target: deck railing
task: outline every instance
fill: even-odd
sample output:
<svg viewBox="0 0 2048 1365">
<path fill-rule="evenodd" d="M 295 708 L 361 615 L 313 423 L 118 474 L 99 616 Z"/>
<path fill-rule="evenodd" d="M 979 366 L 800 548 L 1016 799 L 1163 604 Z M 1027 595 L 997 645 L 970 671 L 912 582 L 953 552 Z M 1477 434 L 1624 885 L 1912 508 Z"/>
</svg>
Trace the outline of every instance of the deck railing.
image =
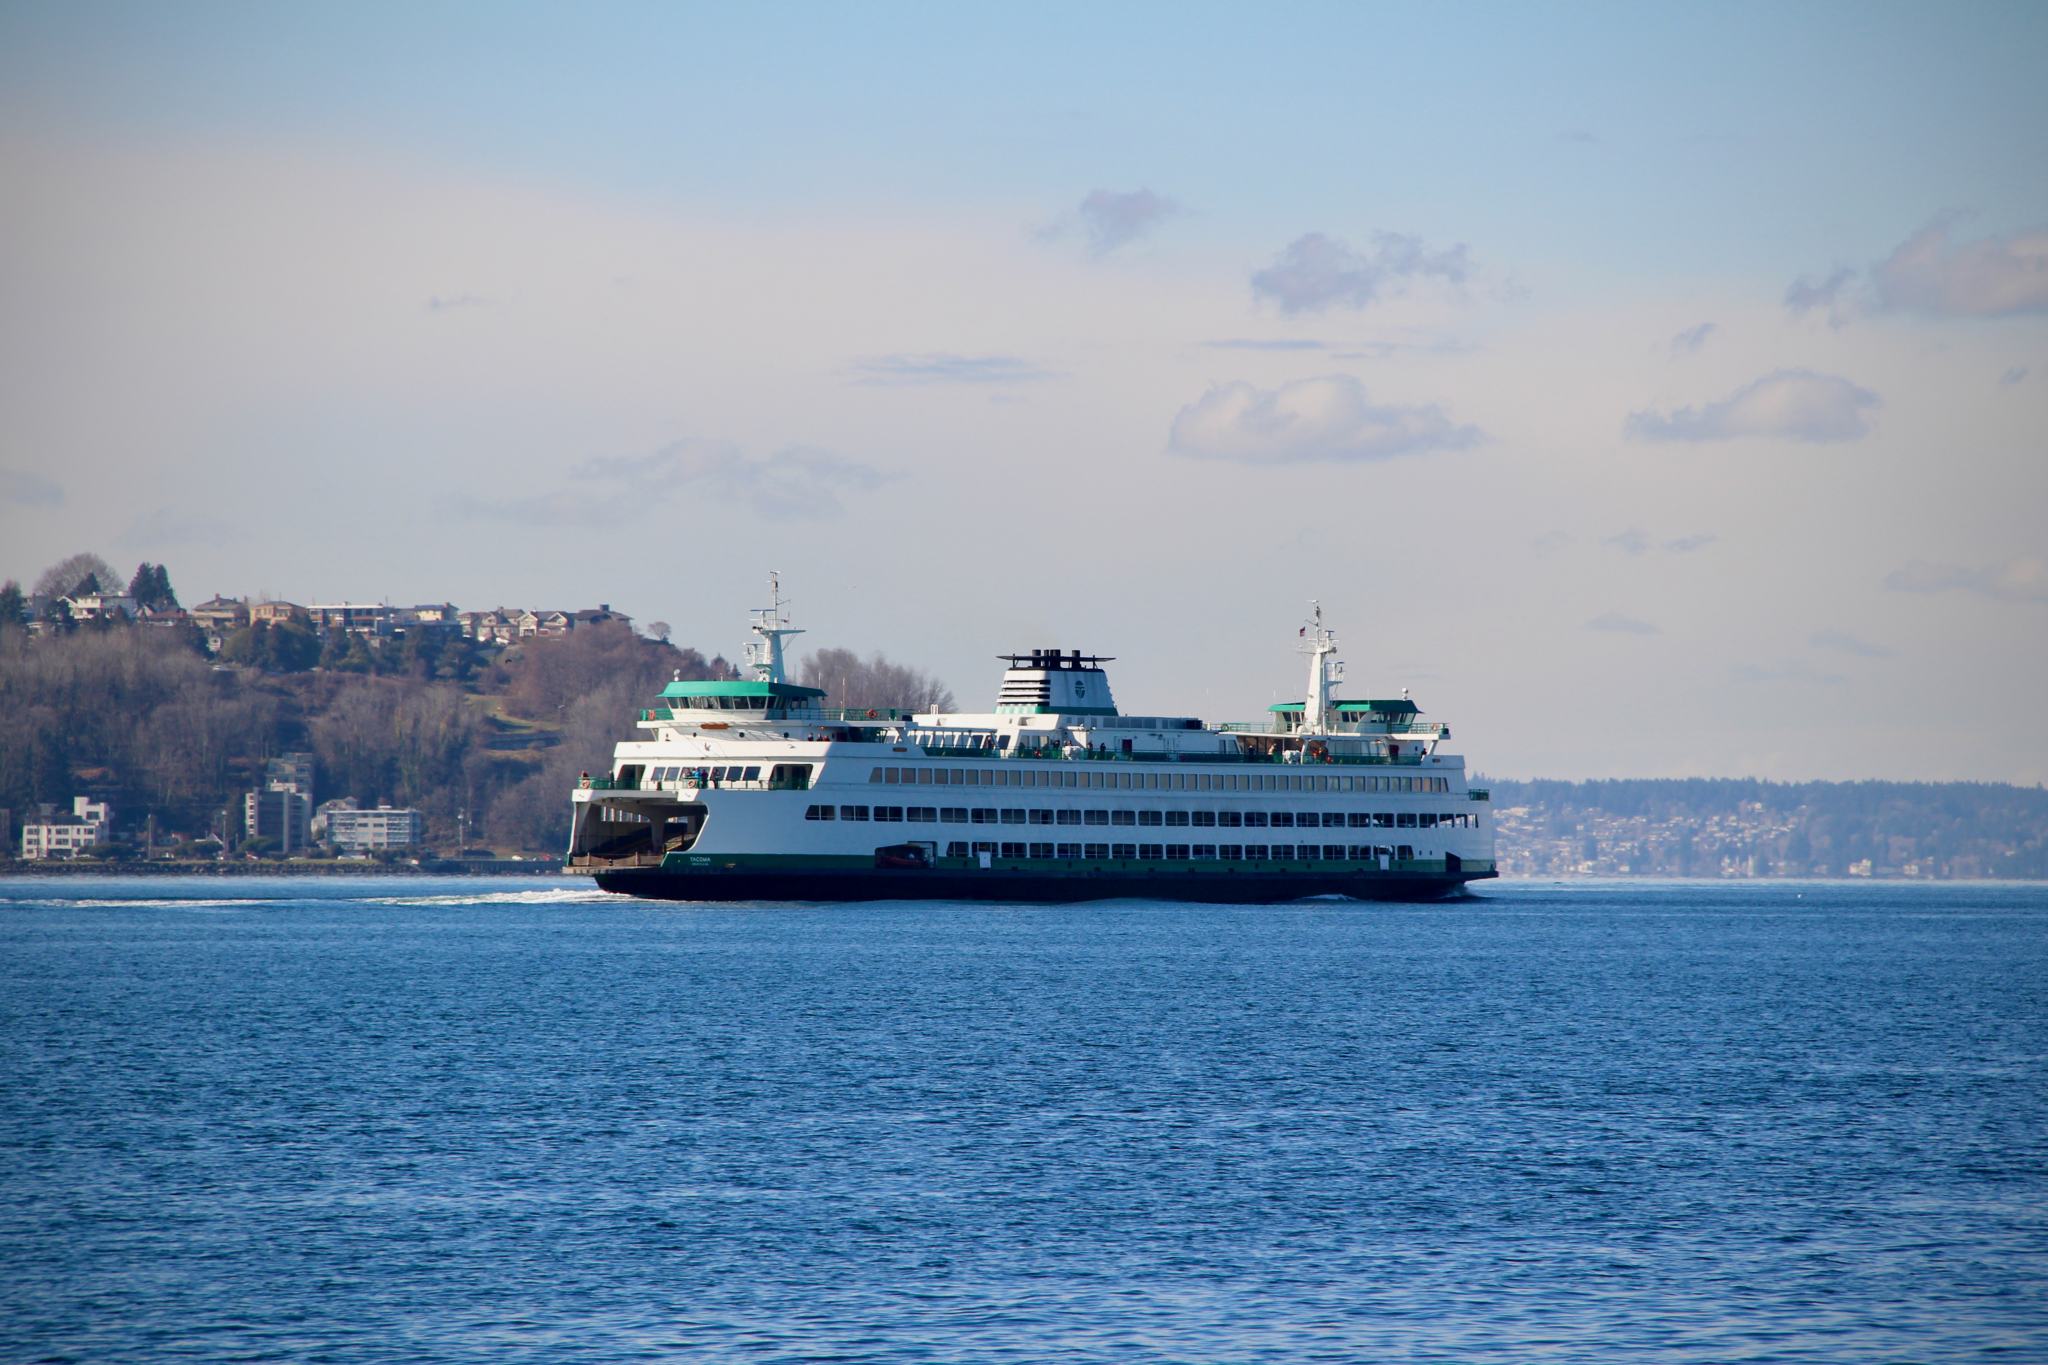
<svg viewBox="0 0 2048 1365">
<path fill-rule="evenodd" d="M 798 791 L 809 790 L 812 784 L 808 775 L 770 779 L 712 779 L 700 780 L 688 776 L 657 781 L 646 777 L 638 782 L 624 782 L 608 777 L 581 778 L 578 785 L 581 789 L 604 791 L 677 791 L 687 789 L 710 790 Z"/>
<path fill-rule="evenodd" d="M 1340 735 L 1385 736 L 1442 736 L 1448 734 L 1448 726 L 1438 722 L 1407 721 L 1399 722 L 1373 723 L 1369 728 L 1338 731 Z M 1290 735 L 1298 733 L 1297 728 L 1285 722 L 1265 721 L 1220 722 L 1209 727 L 1212 731 L 1235 734 Z"/>
<path fill-rule="evenodd" d="M 1311 768 L 1327 766 L 1418 766 L 1424 761 L 1421 754 L 1399 756 L 1331 754 L 1320 758 L 1306 757 L 1298 750 L 1272 752 L 1206 752 L 1143 751 L 1128 753 L 1112 750 L 1079 750 L 1069 753 L 1055 745 L 1039 748 L 1015 750 L 1006 753 L 979 750 L 979 757 L 1092 762 L 1234 764 L 1275 764 Z M 934 756 L 949 752 L 927 750 Z"/>
<path fill-rule="evenodd" d="M 681 720 L 697 722 L 736 723 L 796 723 L 850 725 L 880 725 L 907 722 L 914 713 L 900 708 L 836 708 L 794 707 L 753 710 L 724 711 L 689 708 L 654 707 L 639 709 L 639 719 L 644 722 Z"/>
</svg>

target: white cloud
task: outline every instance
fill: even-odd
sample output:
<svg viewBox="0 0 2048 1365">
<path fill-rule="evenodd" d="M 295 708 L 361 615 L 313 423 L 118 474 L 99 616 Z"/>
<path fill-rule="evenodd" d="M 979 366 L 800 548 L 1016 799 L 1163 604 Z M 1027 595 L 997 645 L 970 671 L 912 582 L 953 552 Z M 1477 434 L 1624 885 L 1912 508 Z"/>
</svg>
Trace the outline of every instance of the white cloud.
<svg viewBox="0 0 2048 1365">
<path fill-rule="evenodd" d="M 459 516 L 537 524 L 611 525 L 645 508 L 666 504 L 683 493 L 750 505 L 756 513 L 769 518 L 814 518 L 840 513 L 844 495 L 872 491 L 894 477 L 872 466 L 811 447 L 789 446 L 764 456 L 749 456 L 731 442 L 684 439 L 639 456 L 596 456 L 575 467 L 572 487 L 551 494 L 510 497 L 459 496 L 444 500 L 444 509 Z"/>
<path fill-rule="evenodd" d="M 2004 237 L 1988 237 L 1966 242 L 1951 241 L 1950 222 L 1944 219 L 1917 233 L 1869 271 L 1870 283 L 1882 307 L 1937 316 L 1997 316 L 2048 312 L 2048 226 Z"/>
<path fill-rule="evenodd" d="M 58 507 L 64 502 L 64 492 L 61 486 L 42 476 L 32 472 L 0 468 L 0 502 L 27 507 Z"/>
<path fill-rule="evenodd" d="M 1030 383 L 1056 377 L 1055 373 L 1016 356 L 933 353 L 863 357 L 848 368 L 858 384 L 877 385 Z"/>
<path fill-rule="evenodd" d="M 1678 333 L 1671 338 L 1669 348 L 1673 355 L 1697 353 L 1718 327 L 1714 322 L 1703 322 Z"/>
<path fill-rule="evenodd" d="M 1727 397 L 1697 408 L 1687 407 L 1668 413 L 1641 411 L 1629 414 L 1624 433 L 1638 440 L 1700 442 L 1756 437 L 1777 437 L 1809 442 L 1836 442 L 1856 439 L 1869 431 L 1866 410 L 1880 405 L 1878 396 L 1844 378 L 1802 370 L 1780 370 L 1750 383 Z"/>
<path fill-rule="evenodd" d="M 1181 211 L 1173 200 L 1142 188 L 1134 191 L 1122 192 L 1097 189 L 1089 193 L 1080 204 L 1078 214 L 1092 250 L 1100 256 L 1148 234 L 1160 224 Z"/>
<path fill-rule="evenodd" d="M 1331 375 L 1298 381 L 1268 392 L 1243 381 L 1214 385 L 1200 399 L 1180 410 L 1172 425 L 1168 449 L 1182 456 L 1262 465 L 1313 462 L 1360 462 L 1471 446 L 1485 438 L 1476 426 L 1456 424 L 1436 405 L 1408 406 L 1372 405 L 1362 384 L 1349 376 Z"/>
<path fill-rule="evenodd" d="M 1795 315 L 1825 309 L 1832 325 L 1840 326 L 1861 312 L 1897 311 L 1941 318 L 2009 316 L 2048 313 L 2048 225 L 2009 234 L 1958 242 L 1952 234 L 1955 215 L 1944 216 L 1902 242 L 1890 255 L 1861 272 L 1842 266 L 1820 281 L 1803 277 L 1788 288 L 1783 302 Z"/>
<path fill-rule="evenodd" d="M 1260 351 L 1321 351 L 1329 349 L 1328 343 L 1320 340 L 1304 338 L 1257 339 L 1239 338 L 1228 338 L 1202 342 L 1203 346 L 1210 349 Z"/>
<path fill-rule="evenodd" d="M 1631 527 L 1604 538 L 1602 544 L 1620 550 L 1633 557 L 1643 556 L 1653 549 L 1680 554 L 1693 552 L 1713 543 L 1719 538 L 1712 533 L 1695 533 L 1657 540 L 1641 528 Z"/>
<path fill-rule="evenodd" d="M 1825 629 L 1814 632 L 1810 637 L 1810 644 L 1816 648 L 1863 658 L 1879 658 L 1890 657 L 1896 652 L 1887 646 L 1865 640 L 1850 633 L 1835 629 Z"/>
<path fill-rule="evenodd" d="M 814 517 L 840 512 L 842 495 L 872 491 L 888 481 L 889 476 L 869 465 L 812 447 L 788 446 L 763 457 L 750 457 L 723 443 L 679 443 L 673 448 L 675 478 L 723 498 L 748 501 L 760 515 L 775 517 Z"/>
<path fill-rule="evenodd" d="M 1322 233 L 1310 233 L 1295 240 L 1266 268 L 1252 275 L 1253 294 L 1273 300 L 1284 313 L 1325 310 L 1336 305 L 1362 309 L 1386 293 L 1398 291 L 1414 280 L 1437 278 L 1456 285 L 1465 282 L 1472 270 L 1464 243 L 1432 251 L 1415 236 L 1383 232 L 1373 234 L 1371 250 L 1362 252 Z"/>
<path fill-rule="evenodd" d="M 1731 666 L 1731 676 L 1737 682 L 1758 684 L 1807 683 L 1829 686 L 1841 686 L 1847 680 L 1840 674 L 1816 668 L 1809 664 L 1795 660 L 1769 665 L 1742 663 Z"/>
<path fill-rule="evenodd" d="M 1784 296 L 1784 304 L 1796 317 L 1824 308 L 1832 325 L 1839 326 L 1847 321 L 1853 310 L 1850 289 L 1856 277 L 1856 271 L 1842 266 L 1821 280 L 1803 276 L 1788 286 Z"/>
<path fill-rule="evenodd" d="M 1914 561 L 1888 575 L 1883 585 L 1892 590 L 1913 593 L 1963 592 L 1999 601 L 2048 603 L 2048 563 L 2036 558 L 2021 557 L 1981 566 Z"/>
<path fill-rule="evenodd" d="M 234 525 L 217 517 L 159 506 L 139 518 L 116 538 L 115 544 L 152 551 L 175 547 L 237 543 L 242 538 Z"/>
<path fill-rule="evenodd" d="M 1660 628 L 1652 623 L 1614 611 L 1609 611 L 1587 622 L 1587 628 L 1597 631 L 1642 636 L 1661 634 Z"/>
</svg>

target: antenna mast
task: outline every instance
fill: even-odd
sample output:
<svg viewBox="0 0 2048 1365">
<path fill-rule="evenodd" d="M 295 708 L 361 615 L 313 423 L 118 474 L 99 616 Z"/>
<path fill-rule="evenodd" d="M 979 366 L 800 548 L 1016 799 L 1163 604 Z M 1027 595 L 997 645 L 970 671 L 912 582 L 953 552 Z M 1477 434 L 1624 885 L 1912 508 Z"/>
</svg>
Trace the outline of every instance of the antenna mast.
<svg viewBox="0 0 2048 1365">
<path fill-rule="evenodd" d="M 757 680 L 777 684 L 787 682 L 782 638 L 805 632 L 789 626 L 784 610 L 787 604 L 780 594 L 778 571 L 769 572 L 770 606 L 753 610 L 750 628 L 758 638 L 747 646 L 747 661 L 755 671 Z"/>
<path fill-rule="evenodd" d="M 1302 726 L 1303 733 L 1325 735 L 1333 732 L 1333 702 L 1331 684 L 1335 677 L 1341 676 L 1341 666 L 1331 661 L 1337 647 L 1337 635 L 1325 627 L 1320 602 L 1311 598 L 1312 620 L 1302 633 L 1301 652 L 1309 656 L 1309 673 Z"/>
</svg>

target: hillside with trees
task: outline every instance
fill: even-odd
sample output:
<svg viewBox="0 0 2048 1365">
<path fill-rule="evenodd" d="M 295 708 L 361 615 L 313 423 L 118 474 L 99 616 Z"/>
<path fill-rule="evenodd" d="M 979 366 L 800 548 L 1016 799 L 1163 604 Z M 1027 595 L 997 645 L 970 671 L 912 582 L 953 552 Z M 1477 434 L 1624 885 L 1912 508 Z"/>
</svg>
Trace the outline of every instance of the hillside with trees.
<svg viewBox="0 0 2048 1365">
<path fill-rule="evenodd" d="M 31 595 L 12 582 L 0 586 L 0 804 L 17 823 L 43 803 L 67 809 L 74 795 L 89 794 L 114 804 L 118 845 L 138 843 L 146 826 L 159 846 L 238 832 L 243 794 L 260 783 L 267 760 L 298 751 L 314 754 L 316 797 L 415 807 L 424 815 L 429 848 L 448 853 L 462 846 L 529 855 L 559 853 L 567 844 L 570 793 L 580 772 L 608 765 L 613 744 L 634 734 L 632 721 L 669 680 L 735 677 L 730 662 L 611 621 L 493 649 L 447 629 L 382 640 L 335 630 L 322 637 L 302 614 L 237 629 L 211 657 L 201 632 L 176 616 L 79 623 L 50 612 L 31 634 L 29 602 L 82 596 L 121 582 L 98 556 L 77 555 L 43 573 Z M 951 699 L 945 687 L 914 668 L 825 649 L 799 666 L 852 705 L 925 705 Z M 161 609 L 177 608 L 167 569 L 145 563 L 128 582 L 128 596 Z"/>
</svg>

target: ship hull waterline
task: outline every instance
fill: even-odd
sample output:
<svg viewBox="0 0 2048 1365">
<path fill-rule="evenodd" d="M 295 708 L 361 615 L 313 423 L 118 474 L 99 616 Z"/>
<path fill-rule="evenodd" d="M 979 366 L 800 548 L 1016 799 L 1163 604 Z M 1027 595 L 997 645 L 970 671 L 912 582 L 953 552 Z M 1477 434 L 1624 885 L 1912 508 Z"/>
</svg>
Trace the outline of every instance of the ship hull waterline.
<svg viewBox="0 0 2048 1365">
<path fill-rule="evenodd" d="M 1434 901 L 1462 894 L 1467 882 L 1492 878 L 1496 872 L 1335 874 L 1327 875 L 1233 873 L 1161 875 L 1117 872 L 1055 873 L 911 869 L 833 870 L 639 867 L 594 870 L 599 889 L 649 899 L 710 902 L 753 901 L 854 902 L 910 899 L 973 902 L 1069 903 L 1113 899 L 1230 904 L 1270 904 L 1333 896 L 1363 901 Z"/>
</svg>

